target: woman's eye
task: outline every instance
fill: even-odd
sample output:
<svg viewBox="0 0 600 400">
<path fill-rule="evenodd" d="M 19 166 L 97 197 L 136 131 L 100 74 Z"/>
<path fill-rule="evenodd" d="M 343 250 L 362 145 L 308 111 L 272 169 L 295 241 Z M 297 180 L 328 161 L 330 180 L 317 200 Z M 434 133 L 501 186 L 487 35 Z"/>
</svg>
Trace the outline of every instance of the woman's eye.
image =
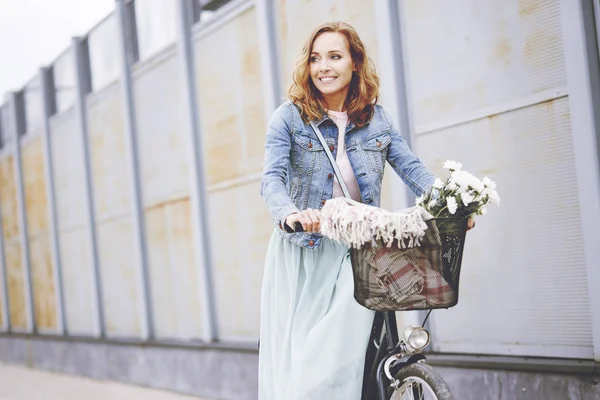
<svg viewBox="0 0 600 400">
<path fill-rule="evenodd" d="M 310 62 L 314 62 L 318 61 L 318 58 L 316 57 L 311 57 L 310 60 Z"/>
<path fill-rule="evenodd" d="M 342 57 L 339 55 L 334 55 L 333 54 L 332 59 L 337 60 L 338 60 Z"/>
</svg>

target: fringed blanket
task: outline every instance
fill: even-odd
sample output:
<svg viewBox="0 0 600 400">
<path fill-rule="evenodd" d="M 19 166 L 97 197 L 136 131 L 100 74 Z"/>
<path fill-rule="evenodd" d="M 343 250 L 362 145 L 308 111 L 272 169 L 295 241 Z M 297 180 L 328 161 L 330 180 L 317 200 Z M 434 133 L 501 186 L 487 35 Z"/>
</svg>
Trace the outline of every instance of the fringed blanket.
<svg viewBox="0 0 600 400">
<path fill-rule="evenodd" d="M 416 206 L 396 212 L 390 212 L 377 207 L 366 205 L 343 197 L 339 197 L 327 201 L 321 211 L 321 233 L 330 238 L 353 248 L 358 248 L 362 245 L 381 239 L 389 248 L 397 238 L 398 248 L 410 248 L 419 245 L 427 228 L 426 221 L 434 217 L 421 207 Z"/>
</svg>

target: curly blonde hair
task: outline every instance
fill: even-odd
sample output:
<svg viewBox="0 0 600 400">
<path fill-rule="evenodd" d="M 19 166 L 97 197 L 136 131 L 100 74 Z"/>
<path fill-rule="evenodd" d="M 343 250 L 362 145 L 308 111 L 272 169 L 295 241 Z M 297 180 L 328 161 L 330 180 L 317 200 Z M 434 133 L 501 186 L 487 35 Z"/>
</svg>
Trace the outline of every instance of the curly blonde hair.
<svg viewBox="0 0 600 400">
<path fill-rule="evenodd" d="M 349 120 L 358 126 L 362 126 L 370 121 L 374 113 L 374 107 L 377 103 L 379 92 L 379 79 L 372 61 L 366 54 L 366 48 L 354 28 L 345 22 L 328 22 L 317 27 L 305 43 L 293 73 L 293 82 L 289 89 L 289 99 L 300 108 L 302 118 L 307 122 L 311 120 L 319 119 L 323 116 L 324 108 L 322 96 L 310 77 L 310 70 L 309 65 L 311 52 L 315 41 L 318 36 L 326 32 L 340 33 L 345 37 L 349 45 L 350 53 L 356 70 L 353 74 L 345 104 Z"/>
</svg>

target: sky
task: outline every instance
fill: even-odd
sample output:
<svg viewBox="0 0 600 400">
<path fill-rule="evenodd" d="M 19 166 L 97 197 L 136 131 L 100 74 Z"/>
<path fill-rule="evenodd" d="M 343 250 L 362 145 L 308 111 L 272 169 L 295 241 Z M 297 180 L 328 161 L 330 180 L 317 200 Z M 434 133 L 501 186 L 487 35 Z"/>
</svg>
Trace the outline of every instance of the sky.
<svg viewBox="0 0 600 400">
<path fill-rule="evenodd" d="M 72 37 L 86 33 L 114 9 L 115 0 L 0 0 L 0 104 L 4 102 L 4 95 L 8 92 L 19 89 L 38 73 L 40 67 L 50 64 L 55 59 L 70 45 Z"/>
</svg>

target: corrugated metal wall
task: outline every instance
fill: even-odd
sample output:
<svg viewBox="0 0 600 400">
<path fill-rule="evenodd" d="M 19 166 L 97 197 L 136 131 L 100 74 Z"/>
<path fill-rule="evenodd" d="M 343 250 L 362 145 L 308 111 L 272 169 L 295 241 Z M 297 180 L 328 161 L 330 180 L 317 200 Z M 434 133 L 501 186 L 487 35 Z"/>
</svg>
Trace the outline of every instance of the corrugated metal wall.
<svg viewBox="0 0 600 400">
<path fill-rule="evenodd" d="M 488 175 L 497 182 L 503 200 L 500 208 L 491 207 L 488 215 L 480 219 L 478 228 L 469 236 L 464 262 L 460 303 L 455 309 L 435 313 L 436 347 L 439 351 L 591 358 L 593 353 L 590 307 L 579 210 L 574 194 L 578 191 L 570 126 L 559 2 L 554 0 L 493 2 L 489 1 L 462 0 L 457 2 L 406 2 L 405 14 L 408 63 L 418 147 L 425 162 L 440 175 L 444 159 L 463 160 L 466 169 L 478 176 Z"/>
<path fill-rule="evenodd" d="M 440 351 L 589 358 L 593 356 L 590 310 L 579 215 L 568 98 L 558 0 L 484 1 L 408 0 L 402 9 L 406 64 L 417 153 L 434 172 L 442 174 L 441 165 L 445 159 L 460 159 L 468 171 L 496 179 L 503 200 L 500 209 L 491 209 L 469 236 L 464 262 L 460 304 L 452 310 L 434 312 L 435 348 Z M 126 109 L 119 75 L 118 24 L 113 14 L 88 34 L 92 88 L 84 104 L 89 146 L 94 222 L 88 226 L 84 145 L 72 90 L 66 89 L 76 81 L 72 48 L 55 62 L 55 82 L 66 82 L 57 92 L 57 111 L 49 123 L 66 329 L 71 335 L 98 335 L 97 288 L 101 288 L 101 306 L 108 337 L 144 337 L 144 290 L 136 248 L 131 166 L 127 138 Z M 272 226 L 259 192 L 266 122 L 257 9 L 249 1 L 233 1 L 222 16 L 195 30 L 193 43 L 207 184 L 207 209 L 220 340 L 255 341 L 258 336 L 263 259 Z M 136 19 L 143 37 L 140 61 L 132 68 L 134 107 L 148 273 L 153 329 L 156 339 L 201 339 L 205 321 L 202 287 L 202 256 L 195 251 L 192 215 L 191 166 L 186 119 L 179 53 L 171 42 L 148 37 L 154 16 L 147 8 Z M 44 333 L 58 330 L 56 267 L 53 258 L 40 111 L 29 106 L 26 118 L 29 129 L 21 141 L 25 204 L 19 205 L 14 141 L 0 151 L 0 202 L 9 312 L 12 331 L 28 330 L 26 268 L 31 272 L 36 327 Z M 331 19 L 346 20 L 357 28 L 377 66 L 390 70 L 393 60 L 382 48 L 375 4 L 360 0 L 299 1 L 277 0 L 276 16 L 283 89 L 288 89 L 296 56 L 313 26 Z M 384 186 L 383 207 L 392 208 L 404 202 L 390 186 L 399 183 L 389 173 Z M 30 266 L 24 265 L 20 207 L 26 211 Z M 95 282 L 91 227 L 95 229 L 100 282 Z M 175 2 L 159 2 L 161 12 L 175 16 Z M 174 40 L 174 26 L 166 24 L 159 29 Z M 41 101 L 33 89 L 25 105 Z M 384 81 L 382 99 L 393 97 Z M 6 326 L 6 316 L 0 312 L 0 326 Z"/>
</svg>

